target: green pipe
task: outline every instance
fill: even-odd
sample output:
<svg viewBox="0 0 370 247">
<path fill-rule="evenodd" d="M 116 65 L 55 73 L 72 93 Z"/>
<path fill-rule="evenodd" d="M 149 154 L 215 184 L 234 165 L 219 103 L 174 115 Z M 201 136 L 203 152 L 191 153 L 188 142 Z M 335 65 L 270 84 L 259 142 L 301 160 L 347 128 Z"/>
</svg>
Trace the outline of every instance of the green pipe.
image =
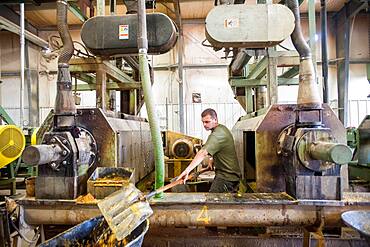
<svg viewBox="0 0 370 247">
<path fill-rule="evenodd" d="M 139 65 L 142 84 L 143 89 L 144 93 L 144 98 L 146 106 L 150 128 L 152 141 L 154 145 L 155 171 L 155 188 L 158 189 L 164 185 L 164 158 L 163 145 L 159 125 L 158 118 L 155 113 L 153 95 L 151 87 L 150 76 L 149 68 L 148 63 L 146 51 L 145 49 L 140 49 L 139 54 Z M 162 199 L 163 193 L 161 193 L 156 196 Z"/>
</svg>

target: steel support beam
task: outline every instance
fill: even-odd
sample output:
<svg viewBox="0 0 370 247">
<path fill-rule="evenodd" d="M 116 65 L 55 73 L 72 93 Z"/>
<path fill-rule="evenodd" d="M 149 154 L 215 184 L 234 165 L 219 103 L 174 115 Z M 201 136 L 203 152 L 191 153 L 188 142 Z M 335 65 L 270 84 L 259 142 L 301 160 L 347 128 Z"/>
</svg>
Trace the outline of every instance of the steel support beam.
<svg viewBox="0 0 370 247">
<path fill-rule="evenodd" d="M 266 70 L 268 66 L 268 59 L 266 55 L 265 57 L 263 57 L 249 73 L 246 77 L 248 78 L 246 79 L 260 79 L 266 74 Z"/>
<path fill-rule="evenodd" d="M 75 2 L 69 1 L 68 3 L 68 7 L 69 11 L 75 15 L 82 23 L 86 21 L 88 18 L 81 10 L 77 4 Z"/>
<path fill-rule="evenodd" d="M 327 40 L 327 9 L 326 0 L 321 0 L 321 12 L 320 10 L 321 18 L 321 40 L 322 60 L 322 68 L 323 88 L 323 103 L 329 103 L 329 94 L 328 73 L 328 54 L 327 49 L 328 51 Z"/>
<path fill-rule="evenodd" d="M 261 79 L 249 79 L 235 78 L 231 78 L 230 81 L 230 86 L 235 87 L 253 87 L 266 86 L 268 85 L 267 80 Z M 277 82 L 278 80 L 278 85 L 297 85 L 300 83 L 299 82 L 298 78 L 290 78 L 278 77 Z"/>
<path fill-rule="evenodd" d="M 277 103 L 278 99 L 278 83 L 277 70 L 277 66 L 278 62 L 276 57 L 270 57 L 268 54 L 268 70 L 267 79 L 268 83 L 267 88 L 267 106 L 272 105 Z M 268 52 L 273 51 L 274 51 L 274 48 L 268 48 Z"/>
<path fill-rule="evenodd" d="M 111 82 L 106 84 L 106 90 L 122 91 L 126 90 L 139 89 L 141 88 L 141 83 L 121 83 Z M 77 91 L 90 91 L 99 89 L 99 88 L 98 84 L 77 84 L 76 92 Z"/>
<path fill-rule="evenodd" d="M 18 26 L 20 26 L 20 19 L 19 14 L 12 10 L 12 9 L 5 5 L 1 5 L 0 10 L 0 16 L 13 23 Z M 25 29 L 29 32 L 37 36 L 38 34 L 38 29 L 27 21 L 25 19 Z M 18 3 L 20 2 L 19 0 Z"/>
<path fill-rule="evenodd" d="M 104 111 L 108 110 L 109 102 L 109 95 L 107 89 L 107 76 L 106 71 L 100 68 L 96 71 L 96 106 L 97 108 L 101 108 Z M 90 86 L 90 84 L 87 85 Z"/>
<path fill-rule="evenodd" d="M 288 70 L 278 77 L 285 78 L 292 78 L 298 75 L 299 73 L 299 66 L 294 66 Z"/>
<path fill-rule="evenodd" d="M 181 15 L 180 0 L 174 0 L 174 7 L 176 14 L 176 22 L 179 30 L 178 43 L 177 45 L 178 49 L 177 48 L 178 54 L 178 68 L 179 84 L 178 82 L 179 88 L 179 117 L 180 131 L 181 133 L 185 133 L 184 105 L 184 82 L 183 77 L 184 73 L 183 62 L 183 56 L 184 46 L 183 31 L 182 20 Z"/>
<path fill-rule="evenodd" d="M 131 77 L 119 69 L 117 67 L 106 61 L 101 61 L 91 58 L 87 58 L 89 59 L 71 59 L 70 62 L 70 70 L 72 74 L 75 73 L 94 73 L 99 69 L 106 71 L 107 75 L 108 78 L 113 80 L 117 82 L 127 83 L 130 82 L 136 82 Z"/>
</svg>

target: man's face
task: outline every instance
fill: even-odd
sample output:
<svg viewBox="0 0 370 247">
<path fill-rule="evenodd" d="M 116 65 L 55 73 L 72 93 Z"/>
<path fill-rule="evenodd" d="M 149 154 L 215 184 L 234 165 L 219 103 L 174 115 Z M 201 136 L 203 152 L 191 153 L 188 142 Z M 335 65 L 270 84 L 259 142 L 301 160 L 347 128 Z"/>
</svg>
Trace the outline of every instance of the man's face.
<svg viewBox="0 0 370 247">
<path fill-rule="evenodd" d="M 211 130 L 216 127 L 217 127 L 218 123 L 217 119 L 213 119 L 210 115 L 206 115 L 206 116 L 202 118 L 202 122 L 204 127 L 207 131 L 210 130 Z"/>
</svg>

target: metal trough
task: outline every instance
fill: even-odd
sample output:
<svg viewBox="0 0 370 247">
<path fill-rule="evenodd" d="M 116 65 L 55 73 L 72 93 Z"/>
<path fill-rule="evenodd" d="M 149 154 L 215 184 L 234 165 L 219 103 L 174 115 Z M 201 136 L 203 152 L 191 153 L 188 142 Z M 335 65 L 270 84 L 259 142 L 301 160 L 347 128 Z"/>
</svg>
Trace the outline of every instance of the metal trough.
<svg viewBox="0 0 370 247">
<path fill-rule="evenodd" d="M 111 236 L 112 233 L 108 226 L 107 222 L 105 221 L 103 216 L 98 216 L 85 221 L 41 244 L 40 247 L 46 247 L 69 246 L 116 246 L 137 247 L 141 247 L 145 234 L 149 227 L 149 221 L 147 220 L 145 221 L 132 231 L 130 235 L 125 238 L 124 240 L 120 241 L 115 240 L 115 238 Z"/>
</svg>

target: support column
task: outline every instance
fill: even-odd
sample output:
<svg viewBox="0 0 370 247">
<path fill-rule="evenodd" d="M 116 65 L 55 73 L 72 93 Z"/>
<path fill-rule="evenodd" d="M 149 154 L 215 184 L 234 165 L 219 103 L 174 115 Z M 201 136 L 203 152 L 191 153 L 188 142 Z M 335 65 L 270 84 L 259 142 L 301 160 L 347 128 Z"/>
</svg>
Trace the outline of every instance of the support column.
<svg viewBox="0 0 370 247">
<path fill-rule="evenodd" d="M 109 109 L 112 111 L 116 111 L 116 91 L 114 90 L 109 90 Z M 117 8 L 116 4 L 116 0 L 110 0 L 110 15 L 112 16 L 116 15 Z M 114 66 L 117 66 L 117 64 L 118 63 L 114 62 Z"/>
<path fill-rule="evenodd" d="M 275 49 L 276 48 L 268 48 L 268 61 L 267 80 L 267 84 L 268 89 L 267 91 L 268 95 L 267 100 L 267 106 L 275 104 L 278 102 L 278 87 L 277 68 L 277 57 L 273 56 L 270 56 L 271 54 Z"/>
<path fill-rule="evenodd" d="M 308 7 L 309 27 L 309 43 L 312 54 L 312 61 L 314 65 L 315 75 L 315 81 L 317 81 L 317 68 L 316 43 L 317 45 L 316 38 L 316 24 L 315 5 L 315 0 L 309 0 L 308 3 Z"/>
<path fill-rule="evenodd" d="M 321 40 L 322 60 L 322 68 L 323 88 L 323 102 L 325 103 L 329 103 L 329 95 L 328 74 L 328 64 L 327 43 L 327 15 L 326 0 L 321 0 L 321 13 L 320 11 L 321 17 L 321 33 L 322 37 Z"/>
<path fill-rule="evenodd" d="M 179 0 L 175 0 L 174 2 L 174 6 L 176 14 L 176 21 L 179 29 L 178 46 L 178 65 L 179 85 L 179 113 L 180 127 L 180 131 L 181 133 L 185 133 L 184 124 L 184 102 L 183 81 L 183 30 L 181 17 L 180 4 Z"/>
<path fill-rule="evenodd" d="M 99 68 L 96 72 L 96 106 L 104 111 L 106 111 L 108 108 L 108 103 L 109 95 L 106 88 L 106 80 L 107 78 L 106 73 L 103 69 Z"/>
<path fill-rule="evenodd" d="M 350 29 L 349 20 L 347 14 L 348 9 L 346 4 L 345 10 L 340 12 L 336 19 L 336 55 L 338 60 L 337 65 L 337 79 L 338 101 L 338 115 L 340 120 L 346 128 L 348 117 L 348 93 L 349 71 L 349 51 Z"/>
</svg>

